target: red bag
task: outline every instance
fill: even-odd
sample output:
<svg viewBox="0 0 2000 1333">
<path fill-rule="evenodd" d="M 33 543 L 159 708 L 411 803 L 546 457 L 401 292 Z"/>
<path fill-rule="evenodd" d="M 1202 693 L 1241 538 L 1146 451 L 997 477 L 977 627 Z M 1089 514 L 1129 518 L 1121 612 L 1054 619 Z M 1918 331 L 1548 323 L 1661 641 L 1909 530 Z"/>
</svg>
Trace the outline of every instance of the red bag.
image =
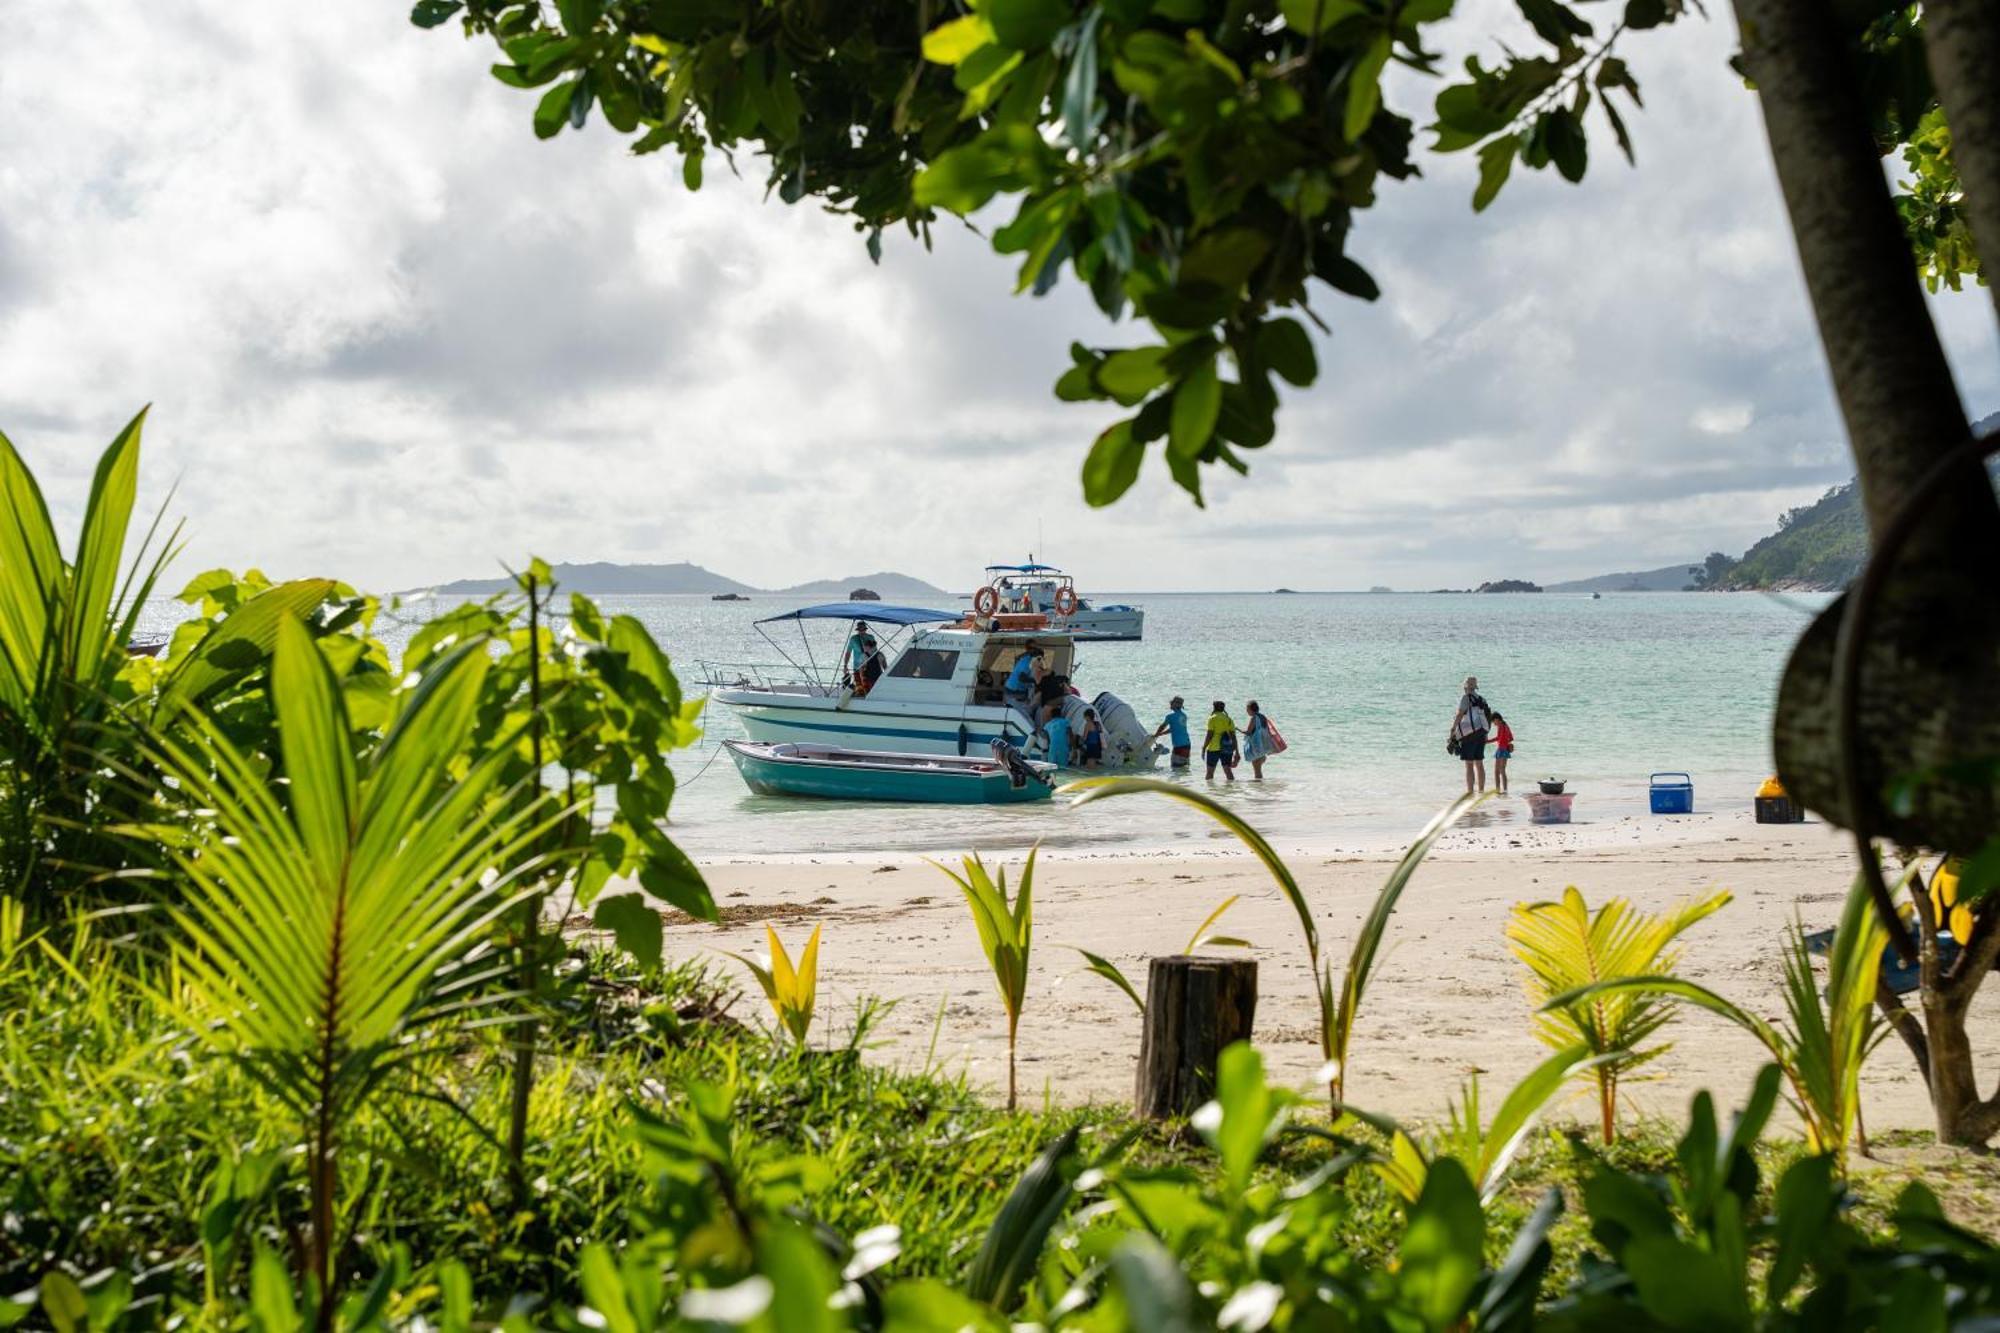
<svg viewBox="0 0 2000 1333">
<path fill-rule="evenodd" d="M 1289 747 L 1287 743 L 1269 716 L 1265 715 L 1264 722 L 1269 744 L 1269 749 L 1272 754 L 1284 753 Z"/>
</svg>

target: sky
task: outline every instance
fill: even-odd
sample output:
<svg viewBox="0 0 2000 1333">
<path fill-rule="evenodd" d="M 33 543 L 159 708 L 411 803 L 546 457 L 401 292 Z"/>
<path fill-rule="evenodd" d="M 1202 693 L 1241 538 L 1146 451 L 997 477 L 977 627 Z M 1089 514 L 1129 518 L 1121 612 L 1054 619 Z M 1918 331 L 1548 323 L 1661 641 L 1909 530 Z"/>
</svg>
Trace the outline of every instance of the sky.
<svg viewBox="0 0 2000 1333">
<path fill-rule="evenodd" d="M 248 5 L 209 0 L 74 0 L 12 14 L 0 77 L 0 425 L 38 475 L 71 542 L 98 451 L 146 403 L 142 509 L 186 522 L 176 576 L 257 565 L 276 578 L 324 573 L 378 591 L 494 574 L 525 559 L 694 562 L 761 587 L 893 568 L 960 589 L 987 563 L 1038 554 L 1068 565 L 1089 590 L 1437 587 L 1515 576 L 1544 582 L 1737 552 L 1851 470 L 1752 98 L 1725 66 L 1736 40 L 1728 10 L 1628 41 L 1647 110 L 1629 118 L 1640 164 L 1629 169 L 1594 126 L 1592 171 L 1581 186 L 1522 170 L 1485 215 L 1470 212 L 1471 161 L 1426 154 L 1423 179 L 1388 182 L 1349 243 L 1385 291 L 1373 306 L 1322 291 L 1319 383 L 1288 395 L 1276 439 L 1244 478 L 1208 468 L 1209 508 L 1197 510 L 1153 458 L 1132 493 L 1107 511 L 1083 505 L 1077 468 L 1112 409 L 1053 400 L 1071 338 L 1106 348 L 1149 341 L 1143 327 L 1107 324 L 1072 279 L 1044 298 L 1013 297 L 1013 264 L 954 221 L 940 223 L 934 252 L 891 236 L 877 268 L 847 222 L 813 208 L 766 203 L 754 162 L 737 182 L 712 159 L 702 191 L 686 192 L 671 154 L 638 159 L 600 122 L 543 144 L 528 126 L 534 98 L 491 80 L 492 47 L 410 27 L 401 3 Z M 1972 415 L 2000 409 L 2000 345 L 1983 291 L 1933 302 Z M 1453 33 L 1470 46 L 1513 35 L 1499 0 L 1463 0 Z M 1435 89 L 1402 74 L 1390 100 L 1421 123 Z"/>
</svg>

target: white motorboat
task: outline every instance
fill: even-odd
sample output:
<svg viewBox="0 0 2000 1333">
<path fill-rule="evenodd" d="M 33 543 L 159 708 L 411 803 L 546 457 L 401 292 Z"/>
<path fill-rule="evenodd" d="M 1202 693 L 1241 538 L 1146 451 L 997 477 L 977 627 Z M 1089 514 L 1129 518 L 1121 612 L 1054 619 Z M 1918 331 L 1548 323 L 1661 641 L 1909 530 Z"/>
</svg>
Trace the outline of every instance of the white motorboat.
<svg viewBox="0 0 2000 1333">
<path fill-rule="evenodd" d="M 1079 641 L 1136 641 L 1142 639 L 1144 610 L 1125 604 L 1096 606 L 1076 592 L 1073 577 L 1053 565 L 1035 562 L 1032 556 L 1022 565 L 989 565 L 985 570 L 986 584 L 973 595 L 975 612 L 982 617 L 997 613 L 1036 614 L 1047 616 L 1054 624 Z"/>
<path fill-rule="evenodd" d="M 839 602 L 807 607 L 756 622 L 760 632 L 785 660 L 784 666 L 702 662 L 711 700 L 732 710 L 753 742 L 816 744 L 908 754 L 986 755 L 997 738 L 1040 760 L 1048 741 L 1029 711 L 1006 698 L 1004 684 L 1022 652 L 1032 645 L 1043 650 L 1050 672 L 1075 678 L 1075 636 L 1038 614 L 1003 614 L 979 620 L 955 612 L 872 603 Z M 1104 763 L 1108 767 L 1151 767 L 1157 758 L 1150 734 L 1127 704 L 1107 691 L 1090 698 L 1068 695 L 1063 710 L 1078 735 L 1083 709 L 1094 708 L 1105 731 Z M 886 669 L 864 689 L 844 656 L 828 667 L 814 655 L 804 629 L 814 621 L 864 622 L 880 640 Z M 797 660 L 765 627 L 786 622 L 799 625 L 804 662 Z"/>
</svg>

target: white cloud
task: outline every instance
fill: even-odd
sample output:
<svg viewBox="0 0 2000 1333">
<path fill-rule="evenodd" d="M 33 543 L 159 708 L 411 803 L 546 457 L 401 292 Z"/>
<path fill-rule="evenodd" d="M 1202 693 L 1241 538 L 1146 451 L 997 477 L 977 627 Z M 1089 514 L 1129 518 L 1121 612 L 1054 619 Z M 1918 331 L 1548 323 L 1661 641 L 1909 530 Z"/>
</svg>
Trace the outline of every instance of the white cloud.
<svg viewBox="0 0 2000 1333">
<path fill-rule="evenodd" d="M 182 569 L 260 563 L 275 574 L 323 571 L 382 588 L 490 570 L 531 551 L 556 559 L 694 560 L 760 584 L 887 566 L 962 585 L 985 560 L 1024 553 L 1037 529 L 1097 587 L 1209 587 L 1334 586 L 1459 584 L 1502 574 L 1555 578 L 1742 548 L 1780 511 L 1849 472 L 1751 98 L 1723 65 L 1734 39 L 1725 23 L 1691 24 L 1632 43 L 1649 109 L 1631 120 L 1641 163 L 1631 171 L 1602 144 L 1585 186 L 1524 174 L 1483 218 L 1470 214 L 1471 163 L 1426 157 L 1424 180 L 1389 184 L 1351 242 L 1387 292 L 1375 308 L 1325 294 L 1321 384 L 1292 400 L 1249 480 L 1210 476 L 1211 508 L 1195 512 L 1156 468 L 1112 511 L 1084 508 L 1075 469 L 1109 411 L 1051 399 L 1070 337 L 1115 346 L 1145 335 L 1104 325 L 1072 281 L 1042 301 L 1012 298 L 1013 268 L 958 226 L 940 226 L 936 254 L 892 237 L 878 269 L 841 219 L 772 204 L 711 161 L 707 189 L 687 195 L 668 157 L 634 160 L 602 126 L 543 145 L 528 133 L 530 99 L 490 80 L 488 49 L 408 27 L 397 6 L 227 6 L 216 0 L 88 1 L 14 15 L 0 76 L 10 115 L 0 135 L 0 424 L 30 457 L 72 527 L 95 452 L 139 403 L 150 401 L 148 501 L 174 483 L 194 541 Z M 1976 409 L 2000 405 L 1987 302 L 1973 294 L 1937 307 Z M 1421 121 L 1432 89 L 1403 76 L 1395 95 Z M 1490 28 L 1503 6 L 1483 0 L 1471 22 Z"/>
</svg>

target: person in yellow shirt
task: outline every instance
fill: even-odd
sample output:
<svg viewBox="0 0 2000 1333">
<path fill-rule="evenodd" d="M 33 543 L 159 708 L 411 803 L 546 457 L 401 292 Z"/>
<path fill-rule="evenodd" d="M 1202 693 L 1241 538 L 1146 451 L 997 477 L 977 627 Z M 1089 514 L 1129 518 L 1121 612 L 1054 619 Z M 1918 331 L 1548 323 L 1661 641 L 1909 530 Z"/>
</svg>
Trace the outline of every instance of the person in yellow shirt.
<svg viewBox="0 0 2000 1333">
<path fill-rule="evenodd" d="M 1217 700 L 1212 703 L 1212 712 L 1207 722 L 1204 750 L 1205 776 L 1212 781 L 1218 764 L 1223 768 L 1226 780 L 1233 781 L 1237 757 L 1237 727 L 1228 714 L 1225 701 Z"/>
</svg>

